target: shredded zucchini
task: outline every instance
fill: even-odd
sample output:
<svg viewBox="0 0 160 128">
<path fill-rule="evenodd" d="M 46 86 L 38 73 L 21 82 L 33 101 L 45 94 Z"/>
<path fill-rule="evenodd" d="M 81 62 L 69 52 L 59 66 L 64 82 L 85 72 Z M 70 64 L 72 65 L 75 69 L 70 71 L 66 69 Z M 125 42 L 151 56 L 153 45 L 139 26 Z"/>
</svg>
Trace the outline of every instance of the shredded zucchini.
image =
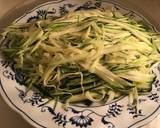
<svg viewBox="0 0 160 128">
<path fill-rule="evenodd" d="M 6 60 L 14 63 L 12 67 L 15 71 L 21 71 L 24 78 L 24 84 L 27 88 L 27 92 L 33 87 L 37 88 L 47 97 L 56 101 L 58 100 L 67 105 L 70 103 L 88 101 L 104 103 L 110 101 L 123 95 L 129 95 L 129 97 L 131 104 L 137 104 L 138 95 L 151 90 L 151 85 L 155 77 L 151 70 L 151 66 L 160 60 L 159 53 L 160 45 L 160 36 L 151 29 L 145 29 L 146 27 L 139 23 L 124 16 L 119 12 L 108 10 L 103 11 L 97 10 L 86 10 L 84 11 L 78 11 L 70 13 L 67 15 L 55 20 L 51 19 L 45 19 L 23 24 L 18 24 L 14 23 L 6 28 L 2 34 L 2 38 L 1 49 Z"/>
</svg>

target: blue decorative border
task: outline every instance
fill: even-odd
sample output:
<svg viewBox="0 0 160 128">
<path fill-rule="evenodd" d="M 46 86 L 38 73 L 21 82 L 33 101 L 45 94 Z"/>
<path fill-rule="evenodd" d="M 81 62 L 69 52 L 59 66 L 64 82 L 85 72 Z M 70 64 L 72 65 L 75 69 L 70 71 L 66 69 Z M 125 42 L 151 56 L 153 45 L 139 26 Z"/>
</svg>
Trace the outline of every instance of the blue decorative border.
<svg viewBox="0 0 160 128">
<path fill-rule="evenodd" d="M 159 110 L 160 110 L 160 104 L 158 107 L 152 114 L 145 118 L 141 120 L 140 120 L 133 124 L 128 127 L 129 128 L 131 128 L 142 121 L 143 121 L 149 118 L 153 115 Z M 158 113 L 157 116 L 159 115 Z M 148 124 L 147 122 L 146 124 Z M 144 125 L 145 125 L 145 124 L 144 123 Z"/>
<path fill-rule="evenodd" d="M 9 97 L 4 89 L 0 78 L 0 86 L 3 92 L 9 101 L 13 106 L 14 107 L 19 111 L 22 113 L 28 118 L 32 121 L 37 125 L 38 125 L 43 128 L 48 128 L 38 123 L 34 120 L 26 113 L 17 107 L 12 101 Z"/>
<path fill-rule="evenodd" d="M 3 92 L 9 101 L 13 106 L 14 107 L 19 111 L 22 113 L 29 119 L 37 125 L 43 128 L 48 128 L 38 123 L 34 120 L 27 114 L 22 110 L 17 107 L 11 100 L 4 89 L 0 78 L 0 86 Z M 151 114 L 147 117 L 141 120 L 140 120 L 133 124 L 128 127 L 129 128 L 131 128 L 140 122 L 145 120 L 151 117 L 152 117 L 156 112 L 158 116 L 157 110 L 158 111 L 160 108 L 160 104 L 157 109 Z M 42 110 L 46 107 L 49 111 L 50 113 L 56 116 L 57 114 L 54 113 L 54 110 L 47 106 L 45 106 L 41 108 L 43 109 Z M 102 121 L 105 125 L 105 122 L 107 124 L 111 124 L 112 126 L 112 128 L 116 128 L 115 127 L 111 122 L 107 122 L 105 119 L 105 116 L 103 116 Z M 73 109 L 74 108 L 68 108 L 72 110 L 72 112 L 77 113 L 81 112 Z M 74 121 L 73 118 L 72 116 L 71 121 L 75 122 Z M 110 114 L 113 116 L 114 116 L 116 115 L 112 115 L 113 113 Z M 99 115 L 97 116 L 101 116 L 103 115 Z M 93 120 L 91 119 L 90 119 L 91 121 Z M 119 106 L 122 107 L 124 106 Z M 144 123 L 143 125 L 145 125 Z"/>
</svg>

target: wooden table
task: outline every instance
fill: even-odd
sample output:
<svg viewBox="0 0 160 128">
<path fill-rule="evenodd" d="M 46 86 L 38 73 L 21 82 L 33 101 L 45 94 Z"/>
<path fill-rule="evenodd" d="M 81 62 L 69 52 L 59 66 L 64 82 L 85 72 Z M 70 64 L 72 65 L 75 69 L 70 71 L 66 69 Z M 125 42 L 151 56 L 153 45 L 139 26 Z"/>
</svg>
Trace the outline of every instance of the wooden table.
<svg viewBox="0 0 160 128">
<path fill-rule="evenodd" d="M 29 124 L 18 114 L 9 108 L 6 104 L 2 99 L 0 96 L 0 127 L 3 128 L 34 128 Z M 160 23 L 160 0 L 129 0 L 127 1 L 135 5 L 141 9 L 142 10 L 146 10 L 147 7 L 147 12 L 148 16 L 152 18 L 152 19 L 156 19 L 156 24 Z M 6 13 L 9 10 L 18 4 L 24 1 L 22 0 L 0 0 L 0 17 Z M 142 127 L 145 128 L 160 128 L 160 115 L 150 123 L 147 125 Z M 27 0 L 30 1 L 32 0 Z M 124 0 L 120 0 L 122 1 Z"/>
</svg>

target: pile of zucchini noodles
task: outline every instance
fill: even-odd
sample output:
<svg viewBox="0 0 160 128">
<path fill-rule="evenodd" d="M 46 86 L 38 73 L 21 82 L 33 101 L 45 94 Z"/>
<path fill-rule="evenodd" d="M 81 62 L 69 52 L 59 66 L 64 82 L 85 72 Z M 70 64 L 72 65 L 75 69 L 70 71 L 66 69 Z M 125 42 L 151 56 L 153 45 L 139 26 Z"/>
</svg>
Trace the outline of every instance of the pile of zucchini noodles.
<svg viewBox="0 0 160 128">
<path fill-rule="evenodd" d="M 151 29 L 145 25 L 127 17 L 116 11 L 108 10 L 103 11 L 97 10 L 84 10 L 70 13 L 60 18 L 56 19 L 51 18 L 38 20 L 27 23 L 14 23 L 7 27 L 2 34 L 2 38 L 1 49 L 5 58 L 11 62 L 14 62 L 14 70 L 20 71 L 24 78 L 24 85 L 27 86 L 27 92 L 34 87 L 38 88 L 42 94 L 51 100 L 60 101 L 67 106 L 71 103 L 91 101 L 91 102 L 104 103 L 124 95 L 129 95 L 130 104 L 137 104 L 138 95 L 145 94 L 151 90 L 151 85 L 155 77 L 151 70 L 151 66 L 160 60 L 158 48 L 160 41 L 160 36 Z"/>
</svg>

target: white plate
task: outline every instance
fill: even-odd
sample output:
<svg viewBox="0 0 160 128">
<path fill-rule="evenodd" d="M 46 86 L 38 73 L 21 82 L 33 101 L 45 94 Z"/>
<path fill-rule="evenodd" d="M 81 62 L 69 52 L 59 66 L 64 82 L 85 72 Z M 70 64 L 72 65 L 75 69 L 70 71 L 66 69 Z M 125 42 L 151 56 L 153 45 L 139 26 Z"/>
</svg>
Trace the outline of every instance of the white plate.
<svg viewBox="0 0 160 128">
<path fill-rule="evenodd" d="M 22 78 L 21 74 L 17 72 L 13 72 L 5 61 L 1 57 L 0 62 L 0 92 L 2 96 L 11 108 L 12 108 L 23 116 L 27 121 L 33 125 L 38 128 L 77 128 L 135 128 L 146 124 L 156 117 L 160 112 L 160 76 L 159 65 L 157 65 L 153 68 L 153 72 L 156 74 L 156 78 L 152 85 L 152 91 L 148 95 L 139 97 L 139 103 L 138 108 L 132 108 L 128 106 L 128 97 L 122 97 L 103 106 L 98 106 L 86 107 L 78 105 L 70 106 L 66 112 L 61 106 L 60 102 L 54 111 L 53 107 L 53 103 L 48 104 L 44 106 L 42 105 L 49 99 L 44 99 L 42 95 L 37 91 L 35 90 L 25 94 L 25 86 L 21 84 Z M 108 8 L 113 8 L 120 11 L 128 16 L 137 20 L 142 20 L 152 27 L 148 21 L 144 17 L 137 13 L 128 9 L 123 7 L 116 3 L 112 3 L 105 0 L 102 1 L 96 0 L 89 1 L 85 0 L 81 1 L 69 0 L 63 0 L 57 1 L 50 2 L 40 5 L 32 10 L 28 12 L 21 17 L 16 20 L 17 23 L 24 23 L 33 20 L 50 16 L 61 16 L 71 11 L 82 9 L 99 8 L 99 9 Z"/>
</svg>

